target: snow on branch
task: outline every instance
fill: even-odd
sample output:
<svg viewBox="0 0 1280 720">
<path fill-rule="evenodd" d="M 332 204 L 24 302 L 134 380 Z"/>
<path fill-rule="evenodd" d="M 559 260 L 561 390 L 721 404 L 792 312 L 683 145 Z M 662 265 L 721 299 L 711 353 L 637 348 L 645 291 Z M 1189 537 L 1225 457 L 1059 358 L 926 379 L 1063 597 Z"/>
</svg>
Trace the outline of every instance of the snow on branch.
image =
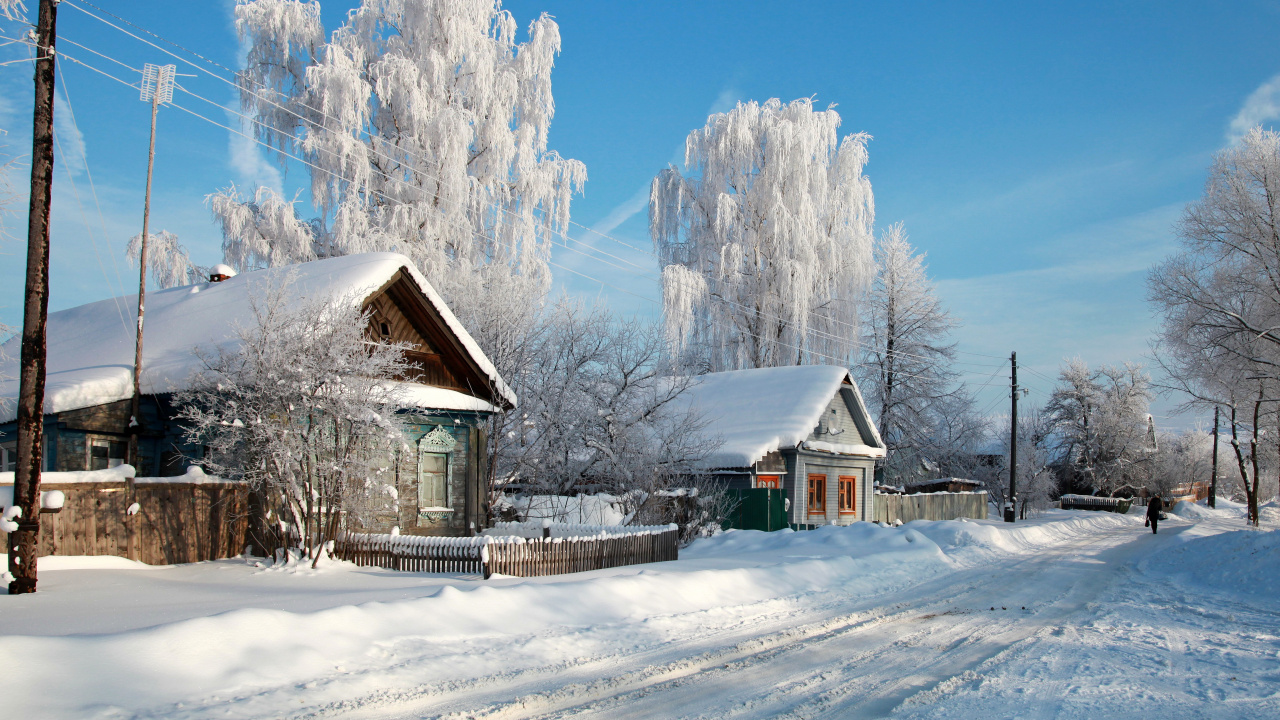
<svg viewBox="0 0 1280 720">
<path fill-rule="evenodd" d="M 187 250 L 180 244 L 176 235 L 163 229 L 159 234 L 150 234 L 147 244 L 147 259 L 148 271 L 159 288 L 163 289 L 192 284 L 208 278 L 206 269 L 191 262 Z M 136 266 L 139 260 L 142 235 L 140 233 L 131 238 L 126 248 L 126 255 L 130 262 Z"/>
<path fill-rule="evenodd" d="M 841 118 L 833 109 L 815 111 L 809 98 L 785 104 L 773 98 L 765 103 L 740 103 L 731 111 L 710 116 L 705 126 L 687 137 L 684 174 L 674 166 L 660 172 L 651 185 L 650 227 L 663 267 L 681 266 L 705 279 L 706 291 L 695 296 L 687 273 L 664 271 L 665 301 L 670 337 L 685 338 L 705 351 L 710 369 L 719 370 L 794 364 L 850 361 L 857 344 L 858 298 L 872 277 L 872 230 L 875 206 L 869 180 L 861 172 L 867 160 L 865 133 L 837 137 Z"/>
</svg>

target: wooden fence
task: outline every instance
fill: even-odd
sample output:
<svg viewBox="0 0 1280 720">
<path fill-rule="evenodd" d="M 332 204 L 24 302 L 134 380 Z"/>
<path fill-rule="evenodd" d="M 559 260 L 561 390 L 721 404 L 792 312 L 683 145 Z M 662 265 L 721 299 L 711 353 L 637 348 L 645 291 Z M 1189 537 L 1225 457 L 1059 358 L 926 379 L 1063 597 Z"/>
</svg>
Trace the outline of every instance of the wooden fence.
<svg viewBox="0 0 1280 720">
<path fill-rule="evenodd" d="M 350 534 L 335 543 L 335 556 L 362 566 L 375 566 L 405 571 L 475 573 L 487 578 L 494 574 L 528 577 L 587 571 L 634 564 L 678 560 L 678 529 L 662 525 L 660 529 L 643 529 L 586 536 L 550 537 L 523 537 L 519 535 L 490 535 L 462 538 L 392 535 Z"/>
<path fill-rule="evenodd" d="M 1068 494 L 1060 497 L 1059 504 L 1061 509 L 1087 510 L 1113 512 L 1123 514 L 1128 512 L 1134 500 L 1130 498 L 1117 498 Z"/>
<path fill-rule="evenodd" d="M 249 493 L 246 485 L 235 483 L 135 483 L 123 482 L 47 483 L 41 489 L 62 491 L 66 498 L 60 513 L 41 513 L 38 555 L 114 555 L 152 564 L 174 564 L 238 556 L 248 543 Z M 137 508 L 132 514 L 128 511 L 136 502 Z"/>
<path fill-rule="evenodd" d="M 960 518 L 986 519 L 988 510 L 988 494 L 984 491 L 977 492 L 941 492 L 906 495 L 881 493 L 875 493 L 875 521 L 892 524 L 898 521 L 907 522 L 914 520 L 954 520 Z"/>
</svg>

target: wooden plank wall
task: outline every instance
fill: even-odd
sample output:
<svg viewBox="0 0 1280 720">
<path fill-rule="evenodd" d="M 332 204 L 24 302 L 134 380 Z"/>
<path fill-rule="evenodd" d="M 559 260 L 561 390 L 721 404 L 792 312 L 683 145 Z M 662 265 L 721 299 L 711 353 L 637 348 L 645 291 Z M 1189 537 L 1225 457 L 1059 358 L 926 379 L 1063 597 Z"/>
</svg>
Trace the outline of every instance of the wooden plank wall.
<svg viewBox="0 0 1280 720">
<path fill-rule="evenodd" d="M 113 555 L 135 559 L 148 564 L 172 564 L 217 559 L 239 555 L 247 543 L 249 523 L 249 495 L 247 486 L 240 484 L 147 483 L 134 486 L 129 482 L 110 483 L 62 483 L 44 486 L 45 490 L 61 490 L 67 497 L 61 513 L 41 515 L 40 555 Z M 140 510 L 131 516 L 126 511 L 136 501 Z"/>
<path fill-rule="evenodd" d="M 914 520 L 952 520 L 960 518 L 986 519 L 988 509 L 988 497 L 986 492 L 974 493 L 933 493 L 910 495 L 887 494 L 875 493 L 875 521 L 891 524 L 899 520 L 906 522 Z"/>
<path fill-rule="evenodd" d="M 515 543 L 493 543 L 486 546 L 434 546 L 429 544 L 399 545 L 388 536 L 362 535 L 346 538 L 335 543 L 335 556 L 362 566 L 374 566 L 397 570 L 421 572 L 475 573 L 487 578 L 494 574 L 524 577 L 551 575 L 678 559 L 678 530 L 657 533 L 640 533 L 607 537 L 536 539 Z"/>
</svg>

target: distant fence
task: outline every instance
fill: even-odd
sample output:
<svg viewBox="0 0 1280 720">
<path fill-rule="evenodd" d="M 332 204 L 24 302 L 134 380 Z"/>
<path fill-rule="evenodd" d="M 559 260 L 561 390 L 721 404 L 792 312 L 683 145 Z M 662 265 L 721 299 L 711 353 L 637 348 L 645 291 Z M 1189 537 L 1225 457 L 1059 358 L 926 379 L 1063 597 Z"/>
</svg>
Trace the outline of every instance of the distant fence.
<svg viewBox="0 0 1280 720">
<path fill-rule="evenodd" d="M 1133 502 L 1132 498 L 1116 498 L 1068 494 L 1062 496 L 1059 502 L 1060 508 L 1066 510 L 1071 509 L 1113 512 L 1123 514 L 1128 512 Z"/>
<path fill-rule="evenodd" d="M 972 492 L 943 492 L 906 495 L 900 494 L 875 493 L 875 504 L 874 521 L 892 524 L 897 521 L 908 522 L 914 520 L 953 520 L 961 518 L 986 519 L 988 510 L 988 494 L 984 491 Z"/>
<path fill-rule="evenodd" d="M 143 482 L 42 483 L 43 490 L 59 490 L 65 494 L 65 502 L 60 513 L 41 513 L 38 555 L 114 555 L 152 564 L 184 563 L 232 557 L 240 554 L 248 543 L 249 494 L 247 486 L 239 483 Z"/>
<path fill-rule="evenodd" d="M 678 529 L 673 526 L 636 527 L 585 526 L 554 524 L 544 529 L 540 523 L 501 523 L 481 536 L 462 538 L 373 534 L 349 534 L 335 543 L 335 556 L 362 566 L 374 566 L 405 571 L 475 573 L 487 578 L 495 574 L 528 577 L 559 574 L 678 559 Z M 550 531 L 552 537 L 543 537 L 544 531 Z"/>
</svg>

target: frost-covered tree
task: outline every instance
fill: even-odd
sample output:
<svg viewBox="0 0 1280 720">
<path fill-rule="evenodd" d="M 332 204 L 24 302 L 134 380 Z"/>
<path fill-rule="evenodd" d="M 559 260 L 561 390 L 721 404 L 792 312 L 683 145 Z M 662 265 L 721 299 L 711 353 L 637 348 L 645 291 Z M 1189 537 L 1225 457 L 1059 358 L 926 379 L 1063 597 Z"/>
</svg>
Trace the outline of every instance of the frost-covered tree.
<svg viewBox="0 0 1280 720">
<path fill-rule="evenodd" d="M 487 349 L 498 326 L 487 321 L 541 300 L 550 282 L 547 262 L 552 237 L 567 228 L 570 198 L 585 182 L 585 166 L 548 148 L 547 139 L 554 108 L 549 77 L 561 42 L 557 24 L 546 14 L 529 24 L 527 41 L 518 43 L 516 19 L 495 0 L 364 0 L 326 40 L 318 3 L 295 0 L 240 0 L 236 8 L 237 29 L 248 50 L 241 82 L 241 105 L 256 119 L 255 134 L 280 151 L 279 162 L 287 166 L 286 151 L 308 162 L 311 202 L 321 215 L 305 222 L 295 214 L 293 203 L 262 187 L 245 199 L 233 187 L 211 197 L 211 208 L 224 229 L 226 259 L 239 269 L 366 251 L 395 250 L 411 257 Z"/>
<path fill-rule="evenodd" d="M 1109 494 L 1126 485 L 1143 488 L 1148 481 L 1154 448 L 1150 440 L 1150 379 L 1138 365 L 1127 363 L 1122 366 L 1105 365 L 1093 371 L 1081 359 L 1072 359 L 1064 365 L 1045 409 L 1057 440 L 1064 485 L 1069 489 L 1085 489 Z"/>
<path fill-rule="evenodd" d="M 147 260 L 149 273 L 156 287 L 162 289 L 192 284 L 207 279 L 208 273 L 207 269 L 194 264 L 175 234 L 163 230 L 157 234 L 149 234 Z M 127 258 L 136 266 L 141 250 L 141 233 L 131 238 L 126 248 Z"/>
<path fill-rule="evenodd" d="M 586 489 L 622 494 L 637 490 L 648 493 L 664 486 L 715 449 L 701 433 L 704 422 L 677 401 L 692 380 L 688 378 L 671 379 L 664 359 L 665 344 L 660 327 L 640 320 L 616 318 L 604 308 L 562 298 L 548 313 L 534 342 L 527 345 L 526 361 L 509 378 L 518 394 L 523 386 L 539 390 L 523 396 L 520 409 L 503 417 L 493 441 L 504 446 L 496 456 L 498 489 L 515 483 L 531 494 L 566 495 Z"/>
<path fill-rule="evenodd" d="M 955 434 L 954 416 L 964 412 L 967 399 L 951 367 L 956 345 L 947 341 L 957 324 L 937 297 L 927 274 L 923 254 L 915 254 L 900 223 L 890 226 L 877 241 L 874 253 L 877 271 L 864 307 L 859 384 L 870 407 L 877 415 L 877 425 L 887 445 L 889 467 L 886 474 L 892 484 L 905 469 L 901 464 L 913 465 L 920 459 L 946 450 L 945 445 L 961 440 L 969 433 Z"/>
<path fill-rule="evenodd" d="M 835 110 L 814 111 L 811 99 L 801 99 L 785 104 L 773 98 L 762 104 L 751 101 L 710 117 L 705 126 L 687 137 L 683 173 L 673 166 L 662 171 L 651 184 L 650 229 L 662 266 L 664 309 L 670 341 L 683 350 L 691 350 L 710 371 L 810 363 L 851 363 L 858 340 L 858 300 L 871 278 L 874 205 L 870 182 L 862 173 L 867 160 L 866 133 L 837 136 L 841 120 Z"/>
<path fill-rule="evenodd" d="M 1188 206 L 1179 225 L 1180 250 L 1153 268 L 1148 279 L 1148 295 L 1162 318 L 1161 330 L 1154 348 L 1157 361 L 1168 379 L 1167 386 L 1184 394 L 1188 406 L 1223 408 L 1228 418 L 1240 479 L 1248 501 L 1250 522 L 1257 524 L 1260 482 L 1257 466 L 1259 435 L 1276 402 L 1280 385 L 1280 211 L 1280 133 L 1255 127 L 1234 146 L 1215 155 L 1202 198 Z"/>
<path fill-rule="evenodd" d="M 298 303 L 287 280 L 250 297 L 253 324 L 237 328 L 238 349 L 197 349 L 203 368 L 194 375 L 192 388 L 176 397 L 188 440 L 208 448 L 204 457 L 194 459 L 213 474 L 244 479 L 265 496 L 269 508 L 279 513 L 278 522 L 283 535 L 298 540 L 314 564 L 326 543 L 336 538 L 346 523 L 369 521 L 366 513 L 394 501 L 394 454 L 403 442 L 400 393 L 394 380 L 409 369 L 401 346 L 367 339 L 368 316 L 343 299 L 315 298 Z"/>
</svg>

